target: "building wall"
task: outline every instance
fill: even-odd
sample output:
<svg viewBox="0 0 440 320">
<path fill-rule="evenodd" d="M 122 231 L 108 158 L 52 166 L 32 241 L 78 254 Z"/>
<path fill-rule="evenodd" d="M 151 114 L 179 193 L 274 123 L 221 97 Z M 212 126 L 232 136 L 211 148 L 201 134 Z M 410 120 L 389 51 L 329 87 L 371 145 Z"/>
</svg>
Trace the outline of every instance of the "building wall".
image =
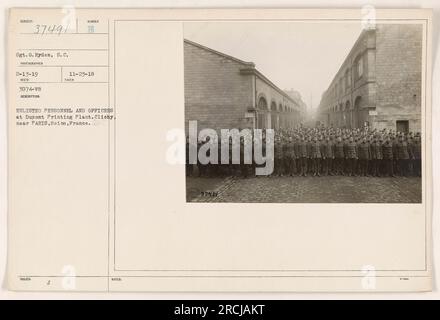
<svg viewBox="0 0 440 320">
<path fill-rule="evenodd" d="M 299 106 L 296 106 L 290 97 L 288 97 L 286 93 L 274 89 L 270 84 L 256 76 L 255 76 L 257 103 L 258 107 L 258 101 L 262 98 L 266 100 L 267 104 L 267 110 L 262 109 L 258 110 L 258 116 L 264 118 L 264 128 L 288 128 L 297 125 L 300 121 Z M 275 105 L 275 110 L 273 110 L 273 105 Z"/>
<path fill-rule="evenodd" d="M 421 131 L 421 87 L 422 65 L 422 34 L 423 30 L 422 25 L 397 25 L 380 26 L 376 32 L 376 70 L 377 94 L 376 103 L 378 115 L 376 120 L 378 128 L 389 128 L 396 129 L 396 120 L 407 120 L 409 123 L 409 131 Z"/>
<path fill-rule="evenodd" d="M 369 121 L 369 110 L 375 107 L 376 84 L 375 83 L 375 32 L 372 30 L 364 30 L 347 56 L 339 70 L 333 79 L 329 87 L 323 95 L 320 104 L 320 109 L 319 120 L 326 125 L 330 125 L 350 128 L 363 126 L 365 122 Z M 362 66 L 362 76 L 358 75 L 358 60 Z"/>
<path fill-rule="evenodd" d="M 185 91 L 185 126 L 191 120 L 198 120 L 198 129 L 211 128 L 216 130 L 225 129 L 266 128 L 284 128 L 291 127 L 299 123 L 299 108 L 290 97 L 255 69 L 255 65 L 249 62 L 245 62 L 190 42 L 184 40 L 184 69 Z M 258 102 L 261 97 L 265 97 L 267 104 L 266 108 L 258 110 Z M 269 110 L 273 101 L 276 105 L 276 110 Z M 262 126 L 258 124 L 258 116 L 263 122 Z"/>
<path fill-rule="evenodd" d="M 251 120 L 245 118 L 246 111 L 253 106 L 253 94 L 252 75 L 246 75 L 240 74 L 240 70 L 245 66 L 240 63 L 186 42 L 184 42 L 184 71 L 185 93 L 185 121 L 187 126 L 189 120 L 198 120 L 198 129 L 206 128 L 221 129 L 243 128 L 252 125 Z"/>
<path fill-rule="evenodd" d="M 421 81 L 422 26 L 405 24 L 396 25 L 386 24 L 378 24 L 375 29 L 363 31 L 327 90 L 321 98 L 319 118 L 324 124 L 345 127 L 360 127 L 366 123 L 372 127 L 380 129 L 386 128 L 396 130 L 396 121 L 409 121 L 409 131 L 420 131 Z M 363 66 L 363 73 L 362 77 L 357 77 L 357 61 L 362 56 Z M 349 85 L 343 85 L 347 70 L 352 77 Z"/>
</svg>

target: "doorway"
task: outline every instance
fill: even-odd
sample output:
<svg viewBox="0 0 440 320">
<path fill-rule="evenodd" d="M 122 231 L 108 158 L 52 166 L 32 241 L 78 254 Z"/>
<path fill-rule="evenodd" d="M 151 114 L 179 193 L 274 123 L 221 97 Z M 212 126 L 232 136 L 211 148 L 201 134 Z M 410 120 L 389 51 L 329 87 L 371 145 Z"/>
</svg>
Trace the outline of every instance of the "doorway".
<svg viewBox="0 0 440 320">
<path fill-rule="evenodd" d="M 409 121 L 407 120 L 400 120 L 396 121 L 396 131 L 399 132 L 408 133 L 409 129 Z"/>
</svg>

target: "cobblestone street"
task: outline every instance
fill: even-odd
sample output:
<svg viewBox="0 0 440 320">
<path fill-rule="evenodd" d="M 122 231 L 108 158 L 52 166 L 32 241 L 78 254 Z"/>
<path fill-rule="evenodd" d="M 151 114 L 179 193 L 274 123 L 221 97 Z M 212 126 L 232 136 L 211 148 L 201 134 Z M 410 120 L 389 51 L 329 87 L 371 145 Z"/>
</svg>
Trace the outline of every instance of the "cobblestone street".
<svg viewBox="0 0 440 320">
<path fill-rule="evenodd" d="M 223 179 L 215 178 L 199 178 L 193 177 L 187 178 L 187 201 L 194 202 L 230 202 L 253 203 L 257 202 L 268 203 L 384 203 L 421 203 L 421 178 L 413 177 L 403 177 L 387 178 L 365 177 L 325 176 L 323 177 L 255 177 L 246 179 L 234 177 L 228 177 Z"/>
</svg>

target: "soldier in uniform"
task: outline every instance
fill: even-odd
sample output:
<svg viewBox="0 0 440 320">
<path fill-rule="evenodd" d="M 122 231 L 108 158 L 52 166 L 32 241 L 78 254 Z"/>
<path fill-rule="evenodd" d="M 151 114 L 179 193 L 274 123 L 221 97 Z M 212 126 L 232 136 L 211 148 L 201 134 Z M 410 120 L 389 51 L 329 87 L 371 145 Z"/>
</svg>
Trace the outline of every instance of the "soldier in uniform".
<svg viewBox="0 0 440 320">
<path fill-rule="evenodd" d="M 399 169 L 399 175 L 402 176 L 407 176 L 408 172 L 409 158 L 408 146 L 404 139 L 403 135 L 401 135 L 397 144 L 396 145 L 397 153 L 397 157 Z"/>
<path fill-rule="evenodd" d="M 332 150 L 333 157 L 332 158 L 330 162 L 329 173 L 330 171 L 331 175 L 335 175 L 335 145 L 336 141 L 335 138 L 334 133 L 331 133 L 330 138 L 330 142 Z"/>
<path fill-rule="evenodd" d="M 349 175 L 349 169 L 350 165 L 349 161 L 350 162 L 345 155 L 347 154 L 347 146 L 349 142 L 349 138 L 348 137 L 344 135 L 342 139 L 343 145 L 344 154 L 343 167 L 343 171 L 344 175 Z"/>
<path fill-rule="evenodd" d="M 355 168 L 357 157 L 358 159 L 357 152 L 357 147 L 355 142 L 354 141 L 353 137 L 350 137 L 348 142 L 346 146 L 346 150 L 345 157 L 347 159 L 348 163 L 348 174 L 351 176 L 355 176 Z"/>
<path fill-rule="evenodd" d="M 322 154 L 324 166 L 323 170 L 323 174 L 328 175 L 333 175 L 333 160 L 335 156 L 334 147 L 333 143 L 330 138 L 329 135 L 323 145 L 323 150 Z"/>
<path fill-rule="evenodd" d="M 411 151 L 412 156 L 413 166 L 413 174 L 419 177 L 421 177 L 421 141 L 420 136 L 416 135 L 414 138 L 414 141 L 411 147 L 412 149 L 412 153 Z"/>
<path fill-rule="evenodd" d="M 344 153 L 345 147 L 341 137 L 339 136 L 336 143 L 335 144 L 334 148 L 335 162 L 335 170 L 336 174 L 343 175 L 344 175 L 344 169 L 343 171 L 344 161 L 345 156 Z"/>
<path fill-rule="evenodd" d="M 412 154 L 414 147 L 413 149 L 414 140 L 413 133 L 411 132 L 406 136 L 408 151 L 409 155 L 408 168 L 408 175 L 412 176 L 414 173 L 415 168 L 414 167 L 414 163 L 413 158 L 414 160 L 413 152 Z"/>
<path fill-rule="evenodd" d="M 360 166 L 361 161 L 359 159 L 355 159 L 354 162 L 354 173 L 357 177 L 357 175 L 361 175 Z M 362 141 L 362 139 L 356 135 L 358 134 L 356 132 L 355 135 L 353 138 L 353 140 L 356 146 L 356 152 L 359 158 L 359 146 Z"/>
<path fill-rule="evenodd" d="M 272 154 L 270 155 L 267 154 L 266 145 L 267 143 L 271 143 L 270 142 L 270 138 L 267 138 L 265 134 L 263 134 L 262 143 L 262 155 L 266 157 L 272 157 L 272 159 L 267 158 L 267 160 L 272 161 L 273 164 L 274 162 L 273 156 Z M 269 139 L 269 140 L 266 144 L 266 139 Z M 268 174 L 267 176 L 269 176 Z"/>
<path fill-rule="evenodd" d="M 368 174 L 368 163 L 370 159 L 370 146 L 365 136 L 360 143 L 358 145 L 359 168 L 359 175 L 362 176 L 367 176 Z"/>
<path fill-rule="evenodd" d="M 393 153 L 393 173 L 395 174 L 399 172 L 400 170 L 398 166 L 398 155 L 397 146 L 398 140 L 396 136 L 397 135 L 392 134 L 391 137 L 391 141 L 393 148 L 392 147 Z"/>
<path fill-rule="evenodd" d="M 312 145 L 313 143 L 312 136 L 310 136 L 308 137 L 307 146 L 307 170 L 309 174 L 313 174 L 313 167 L 312 150 Z"/>
<path fill-rule="evenodd" d="M 393 144 L 391 140 L 391 138 L 388 134 L 385 141 L 382 145 L 382 147 L 383 161 L 385 165 L 386 173 L 389 176 L 394 177 L 393 164 Z"/>
<path fill-rule="evenodd" d="M 324 174 L 324 172 L 326 164 L 326 159 L 324 150 L 327 143 L 326 139 L 321 135 L 319 137 L 319 141 L 321 158 L 319 162 L 319 172 L 320 174 Z"/>
<path fill-rule="evenodd" d="M 320 170 L 319 166 L 320 166 L 321 155 L 320 148 L 321 150 L 321 146 L 317 138 L 315 137 L 311 145 L 311 157 L 313 165 L 313 176 L 320 176 L 319 170 Z"/>
<path fill-rule="evenodd" d="M 380 140 L 379 142 L 377 136 L 373 136 L 373 139 L 370 145 L 370 152 L 371 160 L 370 160 L 372 167 L 371 173 L 374 176 L 380 177 L 380 165 L 383 157 L 382 156 L 382 144 Z"/>
<path fill-rule="evenodd" d="M 278 176 L 282 176 L 283 169 L 284 165 L 283 160 L 283 144 L 280 137 L 278 137 L 275 139 L 275 143 L 274 148 L 275 148 L 274 152 L 275 160 L 274 164 L 275 170 L 274 175 Z"/>
<path fill-rule="evenodd" d="M 289 137 L 289 140 L 285 143 L 283 152 L 285 163 L 285 174 L 287 175 L 294 176 L 296 172 L 296 160 L 295 145 L 292 137 Z"/>
<path fill-rule="evenodd" d="M 282 175 L 288 175 L 289 173 L 289 164 L 287 152 L 288 152 L 288 145 L 289 139 L 287 136 L 283 136 L 282 140 L 282 149 L 283 157 L 282 164 L 283 162 L 281 173 L 282 171 Z"/>
<path fill-rule="evenodd" d="M 304 136 L 301 137 L 301 143 L 300 141 L 298 149 L 299 151 L 298 155 L 300 158 L 300 168 L 301 168 L 300 172 L 300 176 L 302 176 L 306 177 L 307 175 L 307 169 L 308 149 L 308 145 L 306 141 L 305 140 Z"/>
<path fill-rule="evenodd" d="M 295 134 L 294 139 L 294 150 L 296 158 L 296 174 L 301 175 L 301 169 L 300 152 L 300 147 L 301 141 L 299 136 Z"/>
</svg>

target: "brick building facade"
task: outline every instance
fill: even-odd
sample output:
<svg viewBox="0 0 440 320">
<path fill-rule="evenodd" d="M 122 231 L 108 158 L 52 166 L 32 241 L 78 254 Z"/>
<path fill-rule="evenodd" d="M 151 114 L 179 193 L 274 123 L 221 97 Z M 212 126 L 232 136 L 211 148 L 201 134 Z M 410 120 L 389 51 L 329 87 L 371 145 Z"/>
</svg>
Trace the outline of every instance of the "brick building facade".
<svg viewBox="0 0 440 320">
<path fill-rule="evenodd" d="M 241 60 L 188 40 L 184 40 L 185 117 L 186 126 L 190 120 L 198 120 L 198 129 L 209 128 L 217 130 L 223 129 L 266 128 L 284 128 L 297 126 L 301 121 L 302 107 L 298 100 L 290 96 L 279 88 L 256 69 L 254 63 Z"/>
<path fill-rule="evenodd" d="M 421 92 L 422 60 L 422 25 L 410 24 L 379 24 L 373 29 L 364 30 L 356 42 L 326 91 L 323 93 L 318 112 L 319 120 L 326 125 L 350 128 L 368 126 L 379 129 L 385 128 L 403 131 L 421 131 Z"/>
</svg>

